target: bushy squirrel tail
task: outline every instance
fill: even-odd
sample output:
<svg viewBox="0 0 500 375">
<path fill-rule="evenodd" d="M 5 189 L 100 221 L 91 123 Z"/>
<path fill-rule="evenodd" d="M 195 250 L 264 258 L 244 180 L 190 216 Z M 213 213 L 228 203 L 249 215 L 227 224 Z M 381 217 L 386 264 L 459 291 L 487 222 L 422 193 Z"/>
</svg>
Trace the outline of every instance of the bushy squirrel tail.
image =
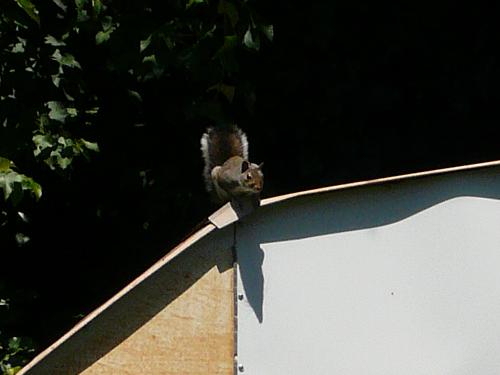
<svg viewBox="0 0 500 375">
<path fill-rule="evenodd" d="M 214 167 L 222 165 L 227 160 L 233 156 L 239 156 L 248 161 L 248 143 L 246 135 L 240 128 L 235 125 L 227 125 L 225 126 L 209 127 L 203 135 L 201 139 L 201 149 L 204 162 L 204 168 L 203 175 L 205 182 L 207 191 L 213 191 L 213 184 L 211 180 L 211 172 Z"/>
</svg>

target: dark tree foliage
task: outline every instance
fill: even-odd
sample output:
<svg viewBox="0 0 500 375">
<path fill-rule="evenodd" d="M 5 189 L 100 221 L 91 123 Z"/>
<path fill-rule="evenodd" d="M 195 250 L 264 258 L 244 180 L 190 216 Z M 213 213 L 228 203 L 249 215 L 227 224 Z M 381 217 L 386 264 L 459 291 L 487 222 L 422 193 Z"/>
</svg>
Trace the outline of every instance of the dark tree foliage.
<svg viewBox="0 0 500 375">
<path fill-rule="evenodd" d="M 260 17 L 254 1 L 224 0 L 103 1 L 99 0 L 6 0 L 0 12 L 0 210 L 1 265 L 0 290 L 0 372 L 14 373 L 33 352 L 30 336 L 40 350 L 147 267 L 210 211 L 202 190 L 199 138 L 206 125 L 236 121 L 252 115 L 255 93 L 247 71 L 253 66 L 242 63 L 245 59 L 254 59 L 263 45 L 273 39 L 273 28 Z"/>
<path fill-rule="evenodd" d="M 448 166 L 499 159 L 500 35 L 497 18 L 499 5 L 483 3 L 462 5 L 448 0 L 428 5 L 421 2 L 317 1 L 313 2 L 220 0 L 148 1 L 88 0 L 6 0 L 0 11 L 0 184 L 4 199 L 0 203 L 0 363 L 21 364 L 31 353 L 30 336 L 40 350 L 154 262 L 211 211 L 201 181 L 200 135 L 207 125 L 235 121 L 249 134 L 251 160 L 265 163 L 265 196 L 315 187 Z"/>
</svg>

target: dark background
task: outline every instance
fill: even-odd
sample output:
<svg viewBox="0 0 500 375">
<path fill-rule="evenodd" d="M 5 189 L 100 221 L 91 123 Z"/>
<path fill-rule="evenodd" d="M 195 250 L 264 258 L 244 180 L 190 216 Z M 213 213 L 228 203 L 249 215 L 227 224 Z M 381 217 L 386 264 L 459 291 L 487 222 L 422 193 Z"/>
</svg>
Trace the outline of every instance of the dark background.
<svg viewBox="0 0 500 375">
<path fill-rule="evenodd" d="M 499 159 L 498 134 L 500 87 L 498 4 L 472 3 L 461 5 L 454 1 L 393 3 L 342 1 L 291 2 L 280 0 L 258 3 L 259 13 L 274 26 L 274 41 L 263 45 L 259 53 L 246 55 L 241 61 L 241 71 L 255 91 L 253 110 L 247 110 L 248 98 L 229 108 L 228 113 L 246 132 L 250 141 L 250 157 L 253 162 L 264 162 L 265 182 L 264 197 L 347 182 Z M 181 112 L 183 80 L 159 79 L 139 87 L 143 99 L 140 105 L 119 94 L 118 88 L 128 82 L 106 75 L 93 56 L 82 54 L 79 59 L 106 102 L 98 123 L 107 124 L 94 133 L 102 151 L 90 161 L 75 168 L 68 185 L 66 178 L 43 172 L 35 176 L 44 187 L 44 197 L 30 209 L 33 214 L 24 229 L 33 240 L 19 249 L 11 238 L 4 248 L 15 249 L 5 254 L 3 272 L 16 301 L 17 320 L 10 325 L 10 332 L 33 337 L 39 349 L 43 349 L 89 312 L 105 301 L 173 247 L 213 210 L 203 189 L 199 139 L 206 126 L 215 124 L 214 118 L 199 116 L 190 117 Z"/>
</svg>

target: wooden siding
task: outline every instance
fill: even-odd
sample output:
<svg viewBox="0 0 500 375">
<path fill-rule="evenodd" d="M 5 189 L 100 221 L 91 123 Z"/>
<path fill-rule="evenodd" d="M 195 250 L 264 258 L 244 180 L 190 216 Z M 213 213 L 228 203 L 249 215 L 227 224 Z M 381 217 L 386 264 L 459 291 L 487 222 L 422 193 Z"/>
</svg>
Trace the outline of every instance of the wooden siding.
<svg viewBox="0 0 500 375">
<path fill-rule="evenodd" d="M 124 295 L 44 355 L 42 359 L 25 369 L 22 373 L 33 374 L 176 374 L 220 374 L 229 375 L 233 373 L 234 342 L 234 306 L 232 257 L 230 236 L 219 231 L 208 238 L 204 238 L 190 247 L 188 252 L 183 252 L 143 279 Z"/>
</svg>

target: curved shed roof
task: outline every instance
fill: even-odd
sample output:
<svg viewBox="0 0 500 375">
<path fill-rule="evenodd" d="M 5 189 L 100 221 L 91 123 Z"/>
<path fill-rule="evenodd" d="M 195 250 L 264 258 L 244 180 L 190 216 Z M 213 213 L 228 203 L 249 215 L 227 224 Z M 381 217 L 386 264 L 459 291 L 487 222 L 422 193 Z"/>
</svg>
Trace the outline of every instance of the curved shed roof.
<svg viewBox="0 0 500 375">
<path fill-rule="evenodd" d="M 229 203 L 213 213 L 205 222 L 200 225 L 196 231 L 185 239 L 143 273 L 103 304 L 83 319 L 69 331 L 53 344 L 36 356 L 28 365 L 23 368 L 19 374 L 44 373 L 43 371 L 38 371 L 52 354 L 63 346 L 76 334 L 84 330 L 96 319 L 106 311 L 113 308 L 123 297 L 132 292 L 183 253 L 218 229 L 222 229 L 237 221 L 248 213 L 235 210 Z M 283 203 L 303 197 L 314 197 L 315 195 L 331 193 L 336 191 L 407 180 L 452 173 L 500 166 L 500 161 L 488 162 L 422 172 L 339 185 L 309 190 L 263 199 L 261 203 L 262 206 L 270 206 Z M 218 246 L 232 247 L 232 245 L 223 241 L 218 243 Z M 88 364 L 81 367 L 84 371 Z M 225 266 L 231 267 L 230 263 Z"/>
</svg>

